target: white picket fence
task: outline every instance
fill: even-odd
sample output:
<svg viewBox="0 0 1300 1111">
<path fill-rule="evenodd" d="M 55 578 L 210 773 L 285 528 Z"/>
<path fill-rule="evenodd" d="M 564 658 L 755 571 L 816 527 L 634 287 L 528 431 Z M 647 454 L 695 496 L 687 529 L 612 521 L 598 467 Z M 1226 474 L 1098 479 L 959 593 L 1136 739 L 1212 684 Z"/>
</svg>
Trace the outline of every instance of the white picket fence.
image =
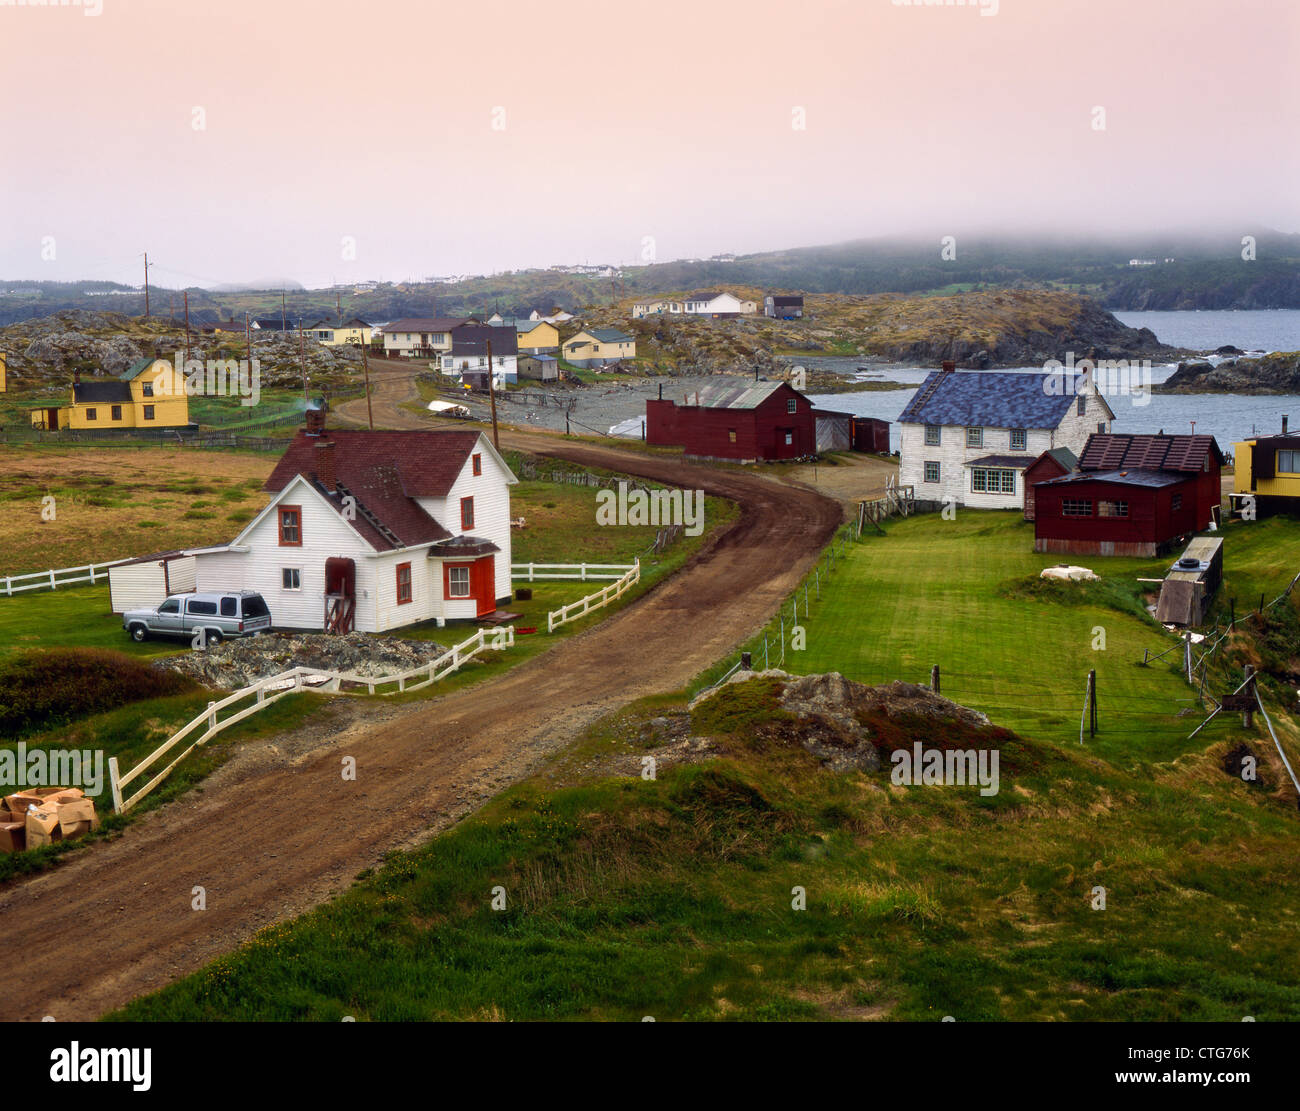
<svg viewBox="0 0 1300 1111">
<path fill-rule="evenodd" d="M 384 676 L 365 676 L 350 672 L 335 672 L 312 668 L 298 667 L 261 680 L 208 705 L 206 710 L 171 736 L 125 775 L 120 775 L 116 756 L 109 759 L 110 783 L 115 813 L 123 813 L 154 789 L 186 756 L 225 729 L 289 694 L 308 688 L 338 691 L 343 683 L 366 685 L 369 694 L 389 694 L 420 689 L 442 679 L 485 650 L 501 651 L 514 646 L 514 627 L 510 626 L 494 629 L 479 629 L 474 635 L 428 662 L 402 672 Z M 153 765 L 201 726 L 208 727 L 181 752 L 130 797 L 123 797 L 123 789 L 139 778 Z M 220 712 L 252 698 L 252 703 L 222 719 Z M 395 684 L 396 690 L 377 692 L 376 688 Z M 409 680 L 423 676 L 417 683 Z"/>
<path fill-rule="evenodd" d="M 548 613 L 548 632 L 554 632 L 556 628 L 570 621 L 576 620 L 613 602 L 638 582 L 640 578 L 640 564 L 638 558 L 627 572 L 616 581 L 603 589 L 574 602 Z"/>
<path fill-rule="evenodd" d="M 532 582 L 538 580 L 617 580 L 635 568 L 636 564 L 606 564 L 584 563 L 572 564 L 520 563 L 511 565 L 512 579 Z"/>
<path fill-rule="evenodd" d="M 93 584 L 107 580 L 107 568 L 127 562 L 127 558 L 113 561 L 70 568 L 57 569 L 20 575 L 7 576 L 3 577 L 4 595 L 9 596 L 26 591 L 46 589 L 52 590 L 85 582 Z M 40 580 L 26 585 L 13 585 L 24 580 Z M 61 578 L 59 577 L 73 575 L 78 577 Z"/>
</svg>

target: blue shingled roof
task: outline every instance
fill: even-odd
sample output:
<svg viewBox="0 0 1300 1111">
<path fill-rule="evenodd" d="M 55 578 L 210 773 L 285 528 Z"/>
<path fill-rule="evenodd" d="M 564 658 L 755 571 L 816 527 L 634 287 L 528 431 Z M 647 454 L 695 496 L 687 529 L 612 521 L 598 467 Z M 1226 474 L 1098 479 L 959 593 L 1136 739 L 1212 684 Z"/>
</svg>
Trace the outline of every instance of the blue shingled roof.
<svg viewBox="0 0 1300 1111">
<path fill-rule="evenodd" d="M 902 423 L 980 427 L 1056 429 L 1075 400 L 1074 386 L 1083 375 L 1065 375 L 1062 390 L 1062 374 L 1036 374 L 1005 372 L 949 372 L 935 371 L 928 376 L 897 420 Z M 1048 386 L 1061 392 L 1047 393 Z"/>
</svg>

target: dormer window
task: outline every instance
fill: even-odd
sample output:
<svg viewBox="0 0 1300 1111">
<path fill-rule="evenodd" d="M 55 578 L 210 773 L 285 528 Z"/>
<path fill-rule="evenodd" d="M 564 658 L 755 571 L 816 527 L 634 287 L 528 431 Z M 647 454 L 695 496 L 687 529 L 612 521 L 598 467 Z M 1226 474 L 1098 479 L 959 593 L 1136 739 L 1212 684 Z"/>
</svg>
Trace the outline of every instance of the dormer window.
<svg viewBox="0 0 1300 1111">
<path fill-rule="evenodd" d="M 153 384 L 147 382 L 142 385 L 142 395 L 145 397 L 154 397 L 154 389 Z"/>
</svg>

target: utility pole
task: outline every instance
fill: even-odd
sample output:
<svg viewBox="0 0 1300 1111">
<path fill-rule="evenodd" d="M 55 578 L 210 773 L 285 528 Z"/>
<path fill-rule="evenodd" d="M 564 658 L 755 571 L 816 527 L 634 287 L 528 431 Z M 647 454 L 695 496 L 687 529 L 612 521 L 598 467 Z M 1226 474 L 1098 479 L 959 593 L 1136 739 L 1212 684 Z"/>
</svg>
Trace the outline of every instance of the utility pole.
<svg viewBox="0 0 1300 1111">
<path fill-rule="evenodd" d="M 372 431 L 374 427 L 369 380 L 368 375 L 368 361 L 367 344 L 362 343 L 363 359 L 363 371 L 365 382 L 365 386 L 369 426 Z"/>
<path fill-rule="evenodd" d="M 307 373 L 305 357 L 305 341 L 303 331 L 302 319 L 300 316 L 299 325 L 300 349 L 300 354 L 303 382 L 304 396 L 304 400 L 308 401 L 308 388 Z"/>
<path fill-rule="evenodd" d="M 144 281 L 145 303 L 145 315 L 146 319 L 150 316 L 148 271 L 149 267 L 147 252 L 143 252 L 144 262 Z"/>
<path fill-rule="evenodd" d="M 487 339 L 486 343 L 488 370 L 488 382 L 491 410 L 493 444 L 495 449 L 500 450 L 498 428 L 496 403 L 492 362 L 492 354 L 491 341 Z"/>
<path fill-rule="evenodd" d="M 341 291 L 336 291 L 336 306 L 337 322 L 340 327 L 342 322 L 341 309 Z"/>
<path fill-rule="evenodd" d="M 251 372 L 252 349 L 251 336 L 251 325 L 249 313 L 246 309 L 246 350 L 247 356 L 250 362 L 250 374 Z"/>
<path fill-rule="evenodd" d="M 285 294 L 282 290 L 282 333 L 287 331 L 287 320 L 285 302 Z"/>
</svg>

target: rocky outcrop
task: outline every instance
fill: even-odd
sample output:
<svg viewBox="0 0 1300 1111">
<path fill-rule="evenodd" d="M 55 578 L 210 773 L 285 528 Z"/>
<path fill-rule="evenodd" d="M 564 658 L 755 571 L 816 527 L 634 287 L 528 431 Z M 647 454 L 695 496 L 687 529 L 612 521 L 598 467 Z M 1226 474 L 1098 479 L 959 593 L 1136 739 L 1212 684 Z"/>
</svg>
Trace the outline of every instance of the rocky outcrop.
<svg viewBox="0 0 1300 1111">
<path fill-rule="evenodd" d="M 1300 394 L 1300 352 L 1283 353 L 1279 352 L 1256 358 L 1239 358 L 1225 360 L 1216 366 L 1206 361 L 1181 362 L 1172 376 L 1162 384 L 1154 387 L 1156 392 L 1193 394 L 1198 393 L 1224 393 L 1250 395 Z"/>
<path fill-rule="evenodd" d="M 171 359 L 187 350 L 184 330 L 167 321 L 144 321 L 115 314 L 77 310 L 25 321 L 0 329 L 0 348 L 8 357 L 8 370 L 16 386 L 65 386 L 75 370 L 85 378 L 119 375 L 143 356 Z M 262 388 L 282 386 L 301 387 L 304 361 L 309 379 L 319 383 L 337 383 L 361 372 L 361 354 L 351 347 L 326 347 L 309 338 L 300 343 L 297 335 L 253 331 L 253 355 L 258 359 Z M 192 329 L 189 344 L 189 357 L 197 360 L 242 358 L 247 356 L 242 336 L 206 336 Z"/>
<path fill-rule="evenodd" d="M 235 689 L 296 667 L 318 668 L 324 671 L 354 672 L 364 676 L 381 676 L 415 668 L 441 655 L 446 649 L 430 641 L 415 641 L 354 632 L 344 635 L 274 633 L 248 638 L 226 640 L 201 651 L 197 650 L 159 660 L 154 666 L 179 671 L 207 686 L 222 689 Z"/>
<path fill-rule="evenodd" d="M 869 723 L 871 714 L 895 718 L 931 718 L 937 723 L 955 723 L 973 729 L 985 729 L 992 725 L 986 715 L 943 698 L 926 687 L 899 681 L 873 688 L 854 682 L 835 672 L 797 677 L 776 668 L 760 672 L 738 672 L 719 688 L 704 692 L 691 702 L 692 709 L 735 684 L 758 679 L 774 679 L 783 684 L 779 698 L 780 708 L 794 720 L 792 728 L 771 727 L 780 740 L 795 743 L 818 758 L 829 771 L 857 770 L 876 771 L 881 767 L 880 745 Z"/>
</svg>

